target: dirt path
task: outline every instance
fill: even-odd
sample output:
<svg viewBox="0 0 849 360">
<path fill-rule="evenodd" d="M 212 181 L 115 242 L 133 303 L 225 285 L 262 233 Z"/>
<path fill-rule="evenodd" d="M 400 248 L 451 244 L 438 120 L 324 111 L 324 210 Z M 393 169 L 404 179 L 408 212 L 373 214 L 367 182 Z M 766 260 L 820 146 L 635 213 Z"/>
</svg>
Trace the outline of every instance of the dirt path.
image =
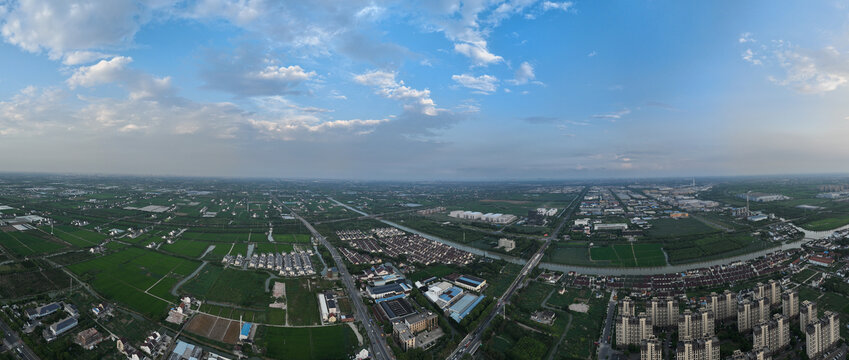
<svg viewBox="0 0 849 360">
<path fill-rule="evenodd" d="M 177 290 L 189 280 L 197 275 L 202 269 L 202 268 L 206 266 L 208 262 L 204 261 L 194 272 L 180 280 L 171 290 L 171 294 L 176 297 L 179 297 Z"/>
<path fill-rule="evenodd" d="M 557 354 L 558 349 L 559 345 L 563 342 L 571 326 L 572 320 L 573 319 L 572 314 L 568 313 L 567 314 L 569 318 L 567 324 L 564 328 L 563 334 L 561 336 L 558 341 L 551 350 L 547 359 L 548 360 L 552 360 L 555 354 Z"/>
<path fill-rule="evenodd" d="M 363 338 L 361 334 L 359 332 L 357 327 L 351 322 L 350 322 L 346 324 L 348 324 L 354 332 L 358 340 L 359 347 L 363 345 Z"/>
</svg>

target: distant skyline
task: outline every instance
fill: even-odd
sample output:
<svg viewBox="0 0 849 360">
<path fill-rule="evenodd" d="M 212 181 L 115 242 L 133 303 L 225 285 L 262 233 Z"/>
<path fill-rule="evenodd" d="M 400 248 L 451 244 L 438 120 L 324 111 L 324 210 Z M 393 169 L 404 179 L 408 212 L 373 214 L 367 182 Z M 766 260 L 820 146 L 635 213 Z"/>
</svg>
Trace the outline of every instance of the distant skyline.
<svg viewBox="0 0 849 360">
<path fill-rule="evenodd" d="M 849 1 L 810 2 L 726 1 L 648 1 L 614 2 L 524 0 L 340 1 L 0 0 L 0 172 L 23 172 L 383 180 L 515 180 L 849 173 Z"/>
</svg>

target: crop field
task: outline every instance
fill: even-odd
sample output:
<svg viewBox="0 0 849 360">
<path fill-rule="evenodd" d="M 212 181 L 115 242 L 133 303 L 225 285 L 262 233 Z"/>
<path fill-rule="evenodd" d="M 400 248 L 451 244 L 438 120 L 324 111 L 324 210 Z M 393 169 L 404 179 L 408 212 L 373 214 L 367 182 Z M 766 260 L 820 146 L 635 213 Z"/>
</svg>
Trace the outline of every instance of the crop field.
<svg viewBox="0 0 849 360">
<path fill-rule="evenodd" d="M 289 243 L 275 243 L 265 242 L 263 243 L 256 243 L 254 250 L 256 252 L 270 253 L 287 252 L 293 252 L 294 248 L 293 244 Z M 302 245 L 301 248 L 307 247 L 306 245 Z"/>
<path fill-rule="evenodd" d="M 207 303 L 202 305 L 201 311 L 208 314 L 230 319 L 237 320 L 241 319 L 244 321 L 262 324 L 286 325 L 286 309 L 266 308 L 262 310 L 246 309 L 243 308 L 211 305 Z"/>
<path fill-rule="evenodd" d="M 286 289 L 286 299 L 289 315 L 289 325 L 311 325 L 320 324 L 320 316 L 318 307 L 317 292 L 318 290 L 315 281 L 308 279 L 285 279 Z"/>
<path fill-rule="evenodd" d="M 160 249 L 174 254 L 181 255 L 193 258 L 196 258 L 202 255 L 210 245 L 216 245 L 213 243 L 183 239 L 179 239 L 172 244 L 165 243 L 161 245 Z M 220 244 L 220 243 L 215 246 L 225 246 L 229 249 L 229 244 Z"/>
<path fill-rule="evenodd" d="M 552 244 L 546 253 L 545 261 L 562 264 L 583 265 L 590 266 L 594 265 L 589 258 L 589 250 L 587 244 Z"/>
<path fill-rule="evenodd" d="M 61 244 L 46 239 L 41 236 L 29 233 L 34 230 L 24 232 L 16 231 L 4 232 L 0 232 L 0 244 L 6 249 L 17 256 L 22 257 L 37 254 L 54 252 L 65 247 Z"/>
<path fill-rule="evenodd" d="M 54 226 L 54 236 L 55 236 L 77 247 L 91 247 L 100 244 L 107 236 L 99 233 L 72 226 Z M 44 230 L 49 232 L 49 228 L 45 227 Z"/>
<path fill-rule="evenodd" d="M 834 215 L 834 216 L 822 219 L 812 221 L 802 225 L 802 227 L 808 230 L 818 231 L 822 231 L 834 229 L 845 225 L 849 224 L 849 215 Z"/>
<path fill-rule="evenodd" d="M 345 325 L 309 328 L 295 328 L 261 327 L 258 342 L 266 351 L 266 356 L 279 359 L 299 359 L 303 360 L 316 359 L 347 359 L 357 344 L 357 340 L 351 329 Z"/>
<path fill-rule="evenodd" d="M 223 257 L 229 253 L 231 248 L 234 244 L 226 243 L 214 243 L 215 248 L 206 255 L 203 259 L 213 261 L 220 261 Z"/>
<path fill-rule="evenodd" d="M 185 292 L 208 300 L 221 302 L 251 308 L 264 308 L 270 301 L 270 296 L 265 293 L 265 281 L 269 275 L 261 272 L 233 270 L 225 270 L 220 266 L 209 264 L 201 270 L 199 274 L 179 289 L 181 293 Z"/>
<path fill-rule="evenodd" d="M 273 233 L 272 236 L 276 242 L 287 243 L 310 243 L 311 236 L 306 234 L 281 234 Z"/>
<path fill-rule="evenodd" d="M 247 232 L 241 232 L 237 233 L 229 232 L 199 232 L 190 230 L 182 234 L 182 238 L 187 239 L 215 242 L 227 242 L 231 243 L 238 242 L 248 242 L 250 236 L 264 236 L 263 233 L 254 234 Z"/>
<path fill-rule="evenodd" d="M 652 227 L 648 232 L 649 236 L 656 238 L 661 238 L 699 234 L 704 234 L 718 231 L 717 230 L 706 225 L 697 219 L 691 218 L 676 219 L 666 218 L 651 220 Z"/>
<path fill-rule="evenodd" d="M 182 277 L 177 277 L 172 274 L 161 279 L 161 280 L 148 290 L 149 293 L 164 299 L 176 301 L 178 299 L 172 295 L 170 291 L 177 283 Z"/>
<path fill-rule="evenodd" d="M 665 242 L 663 246 L 669 256 L 669 261 L 674 264 L 698 261 L 721 256 L 730 256 L 767 248 L 770 244 L 751 237 L 748 233 L 739 232 L 730 234 L 724 233 L 717 233 Z"/>
<path fill-rule="evenodd" d="M 50 291 L 66 288 L 70 284 L 68 275 L 60 269 L 53 269 L 43 270 L 36 268 L 29 271 L 20 271 L 8 273 L 4 271 L 0 276 L 0 298 L 9 299 L 44 293 Z"/>
<path fill-rule="evenodd" d="M 590 250 L 591 258 L 593 261 L 610 266 L 625 267 L 643 267 L 662 266 L 666 264 L 664 256 L 660 244 L 625 244 L 607 245 L 598 247 L 594 247 Z"/>
<path fill-rule="evenodd" d="M 182 277 L 188 275 L 197 267 L 199 263 L 145 250 L 134 248 L 129 249 L 72 265 L 67 268 L 88 281 L 100 293 L 106 297 L 118 301 L 131 308 L 154 319 L 163 315 L 169 304 L 144 292 L 168 274 Z M 164 293 L 170 279 L 166 278 L 161 281 L 165 283 L 156 289 L 156 293 Z"/>
</svg>

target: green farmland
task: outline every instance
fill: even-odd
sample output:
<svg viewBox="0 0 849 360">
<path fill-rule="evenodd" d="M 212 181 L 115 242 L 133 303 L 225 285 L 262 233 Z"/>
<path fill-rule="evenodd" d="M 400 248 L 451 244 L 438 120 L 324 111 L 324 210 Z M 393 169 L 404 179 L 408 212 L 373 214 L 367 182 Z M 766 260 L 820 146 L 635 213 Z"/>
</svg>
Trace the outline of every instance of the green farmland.
<svg viewBox="0 0 849 360">
<path fill-rule="evenodd" d="M 344 325 L 326 327 L 306 328 L 261 327 L 260 339 L 256 342 L 266 349 L 266 355 L 271 358 L 282 359 L 316 360 L 323 359 L 348 359 L 357 345 L 357 339 L 351 329 Z"/>
<path fill-rule="evenodd" d="M 166 295 L 168 283 L 176 283 L 176 278 L 181 278 L 191 273 L 200 263 L 137 248 L 128 248 L 122 251 L 72 265 L 67 268 L 92 285 L 97 292 L 110 299 L 118 302 L 153 319 L 162 317 L 170 304 L 150 294 Z M 149 293 L 145 292 L 152 287 Z"/>
</svg>

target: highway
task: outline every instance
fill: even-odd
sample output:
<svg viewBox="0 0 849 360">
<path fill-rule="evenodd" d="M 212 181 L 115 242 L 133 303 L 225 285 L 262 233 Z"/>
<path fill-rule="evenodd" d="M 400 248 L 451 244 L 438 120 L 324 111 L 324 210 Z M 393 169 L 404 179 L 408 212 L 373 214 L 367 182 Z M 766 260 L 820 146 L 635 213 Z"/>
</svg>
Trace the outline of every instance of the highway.
<svg viewBox="0 0 849 360">
<path fill-rule="evenodd" d="M 457 360 L 462 358 L 466 354 L 473 354 L 481 345 L 482 335 L 485 330 L 499 313 L 502 312 L 509 299 L 524 282 L 527 277 L 538 264 L 544 255 L 545 251 L 550 244 L 552 239 L 556 239 L 571 216 L 578 200 L 583 198 L 585 191 L 582 191 L 582 193 L 572 201 L 565 212 L 561 221 L 555 230 L 550 236 L 546 238 L 544 243 L 525 265 L 513 282 L 498 301 L 494 310 L 479 324 L 478 328 L 471 332 L 461 341 L 456 349 L 448 358 L 450 360 Z"/>
<path fill-rule="evenodd" d="M 275 197 L 272 198 L 275 202 L 289 210 L 294 217 L 303 223 L 315 238 L 324 246 L 328 249 L 335 263 L 353 305 L 355 318 L 360 320 L 364 327 L 371 344 L 371 356 L 377 360 L 390 360 L 394 359 L 391 349 L 388 346 L 385 339 L 382 335 L 382 330 L 372 320 L 352 277 L 348 271 L 344 262 L 337 249 L 306 220 Z"/>
<path fill-rule="evenodd" d="M 15 353 L 21 358 L 27 360 L 39 360 L 39 358 L 26 344 L 22 342 L 17 333 L 12 330 L 6 323 L 0 320 L 0 331 L 2 331 L 2 337 L 4 342 L 10 345 L 9 351 Z"/>
</svg>

